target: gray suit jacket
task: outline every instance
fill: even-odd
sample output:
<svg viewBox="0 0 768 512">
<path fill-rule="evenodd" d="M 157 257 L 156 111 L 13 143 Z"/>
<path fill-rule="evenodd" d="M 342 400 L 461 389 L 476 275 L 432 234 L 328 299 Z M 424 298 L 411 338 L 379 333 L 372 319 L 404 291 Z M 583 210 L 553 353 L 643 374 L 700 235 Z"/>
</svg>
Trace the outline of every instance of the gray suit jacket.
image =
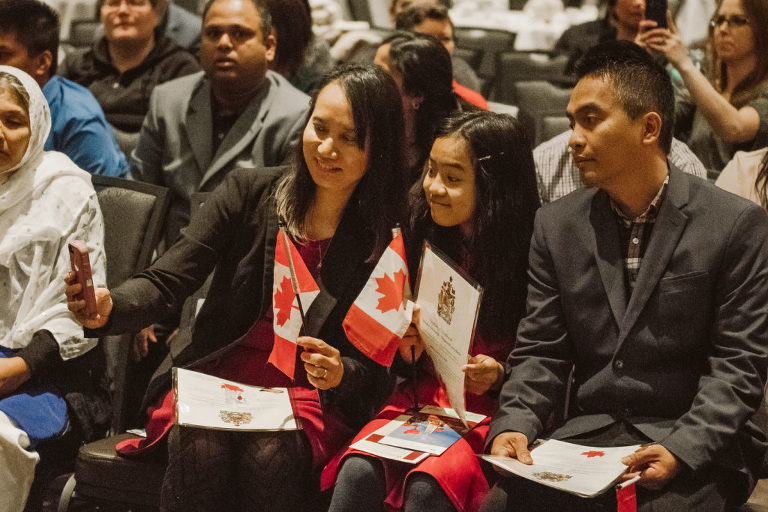
<svg viewBox="0 0 768 512">
<path fill-rule="evenodd" d="M 518 329 L 517 345 L 508 360 L 509 376 L 501 391 L 500 408 L 491 425 L 488 442 L 504 431 L 522 431 L 531 441 L 541 436 L 560 438 L 590 432 L 624 418 L 651 439 L 662 444 L 694 471 L 715 463 L 741 472 L 740 498 L 754 485 L 754 475 L 765 450 L 765 436 L 750 419 L 761 403 L 768 359 L 768 218 L 762 208 L 671 167 L 667 194 L 658 214 L 632 296 L 628 301 L 616 217 L 604 192 L 585 188 L 539 209 L 531 245 L 527 312 Z M 570 369 L 576 367 L 570 419 L 553 432 L 548 422 L 562 405 Z"/>
<path fill-rule="evenodd" d="M 292 157 L 307 115 L 309 98 L 281 76 L 269 71 L 262 89 L 245 109 L 225 137 L 214 155 L 212 147 L 212 132 L 213 128 L 210 85 L 202 72 L 167 82 L 155 87 L 150 100 L 150 109 L 143 123 L 138 144 L 132 154 L 132 177 L 138 180 L 162 185 L 170 188 L 173 194 L 172 205 L 166 222 L 165 237 L 168 246 L 177 238 L 180 229 L 188 224 L 190 194 L 200 191 L 205 192 L 212 191 L 231 170 L 240 167 L 260 169 L 284 164 Z"/>
</svg>

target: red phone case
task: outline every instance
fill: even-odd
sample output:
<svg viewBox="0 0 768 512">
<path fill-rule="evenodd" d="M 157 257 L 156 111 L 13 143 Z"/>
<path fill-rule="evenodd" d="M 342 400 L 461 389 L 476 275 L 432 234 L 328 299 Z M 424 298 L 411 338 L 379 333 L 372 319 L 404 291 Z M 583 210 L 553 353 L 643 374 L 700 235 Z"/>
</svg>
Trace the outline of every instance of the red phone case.
<svg viewBox="0 0 768 512">
<path fill-rule="evenodd" d="M 87 247 L 84 242 L 75 240 L 69 244 L 69 249 L 71 268 L 76 274 L 77 280 L 82 286 L 81 298 L 85 300 L 87 314 L 92 315 L 97 312 L 95 294 L 89 257 Z"/>
</svg>

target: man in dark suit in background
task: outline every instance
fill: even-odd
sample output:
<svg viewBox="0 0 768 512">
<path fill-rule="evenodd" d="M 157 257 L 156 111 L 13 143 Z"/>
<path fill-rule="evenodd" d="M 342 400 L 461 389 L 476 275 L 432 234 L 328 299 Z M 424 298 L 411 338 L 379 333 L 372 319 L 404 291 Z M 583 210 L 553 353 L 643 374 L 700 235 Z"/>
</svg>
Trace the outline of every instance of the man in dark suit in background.
<svg viewBox="0 0 768 512">
<path fill-rule="evenodd" d="M 768 219 L 762 209 L 668 165 L 666 157 L 671 143 L 674 105 L 672 86 L 665 72 L 633 43 L 611 41 L 591 50 L 577 68 L 581 79 L 573 91 L 567 110 L 574 130 L 569 143 L 582 179 L 588 186 L 542 208 L 537 215 L 531 247 L 527 314 L 519 326 L 516 348 L 509 357 L 509 372 L 487 440 L 491 453 L 530 463 L 529 443 L 544 436 L 595 446 L 645 445 L 623 461 L 629 467 L 626 479 L 639 475 L 638 510 L 722 510 L 749 497 L 765 450 L 765 436 L 751 420 L 762 401 L 768 357 Z M 576 510 L 617 509 L 612 493 L 588 501 L 517 478 L 505 478 L 494 488 L 486 504 L 486 510 Z M 569 416 L 562 424 L 551 424 L 563 404 L 571 368 L 575 368 Z"/>
<path fill-rule="evenodd" d="M 201 72 L 164 83 L 154 89 L 150 102 L 150 109 L 143 123 L 138 143 L 132 155 L 132 176 L 136 179 L 169 187 L 174 195 L 165 228 L 165 242 L 169 247 L 189 220 L 190 197 L 192 193 L 212 191 L 231 170 L 240 167 L 261 168 L 282 165 L 292 157 L 308 110 L 309 98 L 281 76 L 267 69 L 275 54 L 276 42 L 265 0 L 209 0 L 203 14 L 201 49 Z"/>
</svg>

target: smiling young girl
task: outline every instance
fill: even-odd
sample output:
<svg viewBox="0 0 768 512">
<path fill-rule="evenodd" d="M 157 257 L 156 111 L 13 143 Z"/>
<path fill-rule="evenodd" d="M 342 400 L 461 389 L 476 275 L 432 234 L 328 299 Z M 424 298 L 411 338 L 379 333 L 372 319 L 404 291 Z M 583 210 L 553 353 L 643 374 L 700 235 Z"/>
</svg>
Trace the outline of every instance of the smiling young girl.
<svg viewBox="0 0 768 512">
<path fill-rule="evenodd" d="M 523 311 L 526 294 L 527 257 L 535 212 L 539 205 L 533 160 L 529 141 L 519 124 L 510 116 L 488 112 L 474 112 L 449 116 L 438 133 L 420 181 L 411 192 L 411 250 L 408 256 L 413 271 L 424 239 L 444 251 L 485 288 L 476 335 L 465 371 L 466 405 L 469 411 L 491 415 L 497 407 L 496 394 L 503 380 L 505 359 L 513 347 L 516 327 Z M 334 512 L 364 510 L 396 510 L 469 511 L 477 509 L 488 489 L 487 483 L 475 454 L 482 450 L 487 428 L 484 422 L 438 457 L 429 457 L 417 466 L 382 459 L 350 449 L 326 467 L 322 484 L 330 486 L 339 472 L 330 510 Z M 411 326 L 400 345 L 400 357 L 393 368 L 402 367 L 404 375 L 410 375 L 411 346 L 415 347 L 418 369 L 418 404 L 451 407 L 424 349 L 416 326 Z M 413 405 L 413 383 L 406 379 L 398 386 L 381 413 L 358 434 L 356 440 L 366 436 Z"/>
</svg>

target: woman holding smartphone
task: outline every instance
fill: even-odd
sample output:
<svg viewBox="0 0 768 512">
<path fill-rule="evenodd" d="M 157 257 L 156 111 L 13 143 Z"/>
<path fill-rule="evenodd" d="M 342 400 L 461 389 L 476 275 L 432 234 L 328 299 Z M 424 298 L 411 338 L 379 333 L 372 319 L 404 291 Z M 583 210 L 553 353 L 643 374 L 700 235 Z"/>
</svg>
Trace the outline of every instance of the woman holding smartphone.
<svg viewBox="0 0 768 512">
<path fill-rule="evenodd" d="M 64 154 L 43 150 L 51 125 L 48 105 L 36 81 L 18 68 L 0 66 L 0 304 L 0 466 L 0 507 L 4 510 L 23 510 L 40 456 L 35 450 L 39 443 L 81 433 L 89 440 L 105 431 L 107 417 L 100 423 L 88 413 L 108 404 L 106 394 L 101 395 L 87 376 L 86 365 L 94 364 L 96 339 L 86 337 L 64 301 L 61 281 L 71 267 L 67 244 L 77 239 L 87 244 L 90 254 L 93 279 L 98 283 L 105 283 L 105 256 L 103 248 L 103 220 L 89 174 L 79 168 Z M 77 406 L 71 418 L 66 404 L 72 392 L 96 403 L 90 411 Z"/>
<path fill-rule="evenodd" d="M 312 100 L 310 113 L 293 166 L 288 169 L 243 169 L 233 172 L 210 196 L 178 242 L 148 269 L 112 291 L 97 289 L 98 315 L 88 316 L 83 311 L 84 303 L 74 298 L 80 286 L 68 285 L 69 306 L 86 327 L 101 332 L 125 332 L 153 323 L 186 300 L 214 270 L 211 286 L 189 339 L 179 339 L 170 351 L 174 358 L 160 365 L 167 372 L 150 382 L 146 403 L 170 402 L 170 366 L 186 367 L 246 384 L 289 388 L 303 430 L 274 432 L 231 432 L 176 426 L 157 429 L 163 435 L 168 428 L 168 461 L 160 500 L 164 510 L 259 510 L 304 511 L 313 500 L 316 470 L 369 419 L 386 388 L 386 369 L 366 357 L 347 340 L 342 327 L 343 318 L 370 275 L 377 259 L 391 239 L 391 229 L 398 220 L 402 134 L 400 100 L 396 85 L 386 73 L 374 67 L 349 67 L 329 73 Z M 300 336 L 295 381 L 267 363 L 273 344 L 273 266 L 279 219 L 321 288 L 320 293 L 306 313 L 306 336 Z"/>
<path fill-rule="evenodd" d="M 517 324 L 523 313 L 526 295 L 527 257 L 535 213 L 539 205 L 534 166 L 530 143 L 519 123 L 510 116 L 488 112 L 453 114 L 440 128 L 420 180 L 411 192 L 411 216 L 412 248 L 408 255 L 411 263 L 417 262 L 422 243 L 426 240 L 446 253 L 485 288 L 469 362 L 464 366 L 466 407 L 468 411 L 491 416 L 497 408 L 497 394 L 504 377 L 504 362 L 513 347 Z M 438 457 L 429 457 L 416 466 L 384 459 L 350 449 L 326 467 L 323 476 L 323 486 L 335 485 L 330 512 L 395 510 L 476 511 L 489 488 L 476 456 L 482 449 L 488 428 L 486 422 L 477 426 Z M 358 434 L 355 440 L 362 439 L 415 404 L 450 407 L 447 396 L 424 349 L 417 327 L 412 325 L 401 342 L 399 356 L 393 368 L 406 378 L 396 389 L 379 415 Z M 416 358 L 416 382 L 410 381 L 412 352 Z"/>
<path fill-rule="evenodd" d="M 707 46 L 706 70 L 704 74 L 695 66 L 670 17 L 668 21 L 669 28 L 658 28 L 655 22 L 649 20 L 643 21 L 636 42 L 646 48 L 663 54 L 682 77 L 687 93 L 677 98 L 675 126 L 677 136 L 685 141 L 706 167 L 711 178 L 715 178 L 737 151 L 749 151 L 768 146 L 768 29 L 768 3 L 764 0 L 720 0 L 711 21 Z"/>
</svg>

